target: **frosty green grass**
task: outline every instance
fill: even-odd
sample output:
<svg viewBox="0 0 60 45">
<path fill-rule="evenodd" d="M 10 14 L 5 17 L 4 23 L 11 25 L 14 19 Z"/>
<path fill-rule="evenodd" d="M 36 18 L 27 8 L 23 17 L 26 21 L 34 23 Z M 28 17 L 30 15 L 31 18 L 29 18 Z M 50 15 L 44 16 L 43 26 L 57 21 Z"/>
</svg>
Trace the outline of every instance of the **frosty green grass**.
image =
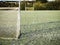
<svg viewBox="0 0 60 45">
<path fill-rule="evenodd" d="M 27 25 L 39 23 L 51 22 L 55 21 L 59 21 L 60 19 L 60 11 L 58 11 L 54 10 L 56 11 L 51 10 L 53 11 L 46 10 L 42 11 L 44 10 L 40 11 L 21 11 L 21 25 Z"/>
<path fill-rule="evenodd" d="M 8 39 L 6 38 L 10 39 L 9 38 L 11 39 L 16 38 L 17 25 L 17 20 L 18 16 L 16 15 L 18 15 L 18 11 L 16 10 L 0 10 L 0 38 Z"/>
<path fill-rule="evenodd" d="M 45 10 L 43 11 L 21 11 L 21 34 L 22 32 L 20 39 L 20 45 L 60 45 L 60 37 L 59 39 L 60 35 L 60 11 L 53 10 L 55 11 L 51 10 L 53 11 Z"/>
<path fill-rule="evenodd" d="M 43 11 L 23 11 L 19 12 L 21 13 L 20 17 L 21 17 L 20 21 L 21 23 L 20 27 L 21 31 L 21 35 L 19 39 L 17 40 L 4 40 L 0 39 L 0 44 L 5 45 L 60 45 L 60 11 L 54 11 L 56 10 L 52 11 L 45 10 Z M 43 35 L 44 35 L 44 36 L 43 37 Z M 48 36 L 47 37 L 47 35 L 48 35 Z"/>
</svg>

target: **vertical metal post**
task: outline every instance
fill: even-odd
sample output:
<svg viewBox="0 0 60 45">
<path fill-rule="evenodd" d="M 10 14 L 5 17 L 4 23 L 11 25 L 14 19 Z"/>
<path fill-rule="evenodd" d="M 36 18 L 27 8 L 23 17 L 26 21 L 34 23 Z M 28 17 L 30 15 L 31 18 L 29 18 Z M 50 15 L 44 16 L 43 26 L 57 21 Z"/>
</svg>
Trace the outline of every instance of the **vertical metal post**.
<svg viewBox="0 0 60 45">
<path fill-rule="evenodd" d="M 20 34 L 20 0 L 19 1 L 18 13 L 17 25 L 17 33 L 16 37 L 17 39 Z"/>
</svg>

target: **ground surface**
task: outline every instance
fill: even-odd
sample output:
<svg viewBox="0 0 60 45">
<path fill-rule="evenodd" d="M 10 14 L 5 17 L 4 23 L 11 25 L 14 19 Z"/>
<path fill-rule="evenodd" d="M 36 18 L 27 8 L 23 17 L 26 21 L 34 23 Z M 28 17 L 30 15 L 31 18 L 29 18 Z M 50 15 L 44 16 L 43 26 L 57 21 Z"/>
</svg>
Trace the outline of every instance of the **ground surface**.
<svg viewBox="0 0 60 45">
<path fill-rule="evenodd" d="M 0 10 L 0 37 L 8 37 L 6 38 L 12 37 L 16 37 L 17 24 L 17 20 L 18 16 L 17 18 L 18 12 L 17 10 Z"/>
<path fill-rule="evenodd" d="M 60 45 L 60 11 L 21 11 L 21 37 L 17 40 L 4 40 L 0 39 L 0 44 L 3 45 Z"/>
</svg>

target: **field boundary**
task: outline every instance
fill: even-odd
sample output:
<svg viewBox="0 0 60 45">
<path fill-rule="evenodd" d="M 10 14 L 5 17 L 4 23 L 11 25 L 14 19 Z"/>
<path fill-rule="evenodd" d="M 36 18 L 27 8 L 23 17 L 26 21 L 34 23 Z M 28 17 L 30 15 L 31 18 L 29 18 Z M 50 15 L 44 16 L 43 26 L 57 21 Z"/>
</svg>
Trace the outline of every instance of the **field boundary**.
<svg viewBox="0 0 60 45">
<path fill-rule="evenodd" d="M 19 9 L 19 7 L 0 7 L 0 10 L 15 10 Z"/>
</svg>

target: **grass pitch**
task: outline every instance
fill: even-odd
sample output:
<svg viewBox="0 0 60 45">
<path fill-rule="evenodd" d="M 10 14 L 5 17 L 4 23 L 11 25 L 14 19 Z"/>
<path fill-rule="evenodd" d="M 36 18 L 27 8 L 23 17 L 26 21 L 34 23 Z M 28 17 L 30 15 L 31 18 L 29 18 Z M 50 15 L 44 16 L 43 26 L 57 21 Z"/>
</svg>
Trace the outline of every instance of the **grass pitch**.
<svg viewBox="0 0 60 45">
<path fill-rule="evenodd" d="M 51 11 L 46 10 L 42 11 L 21 11 L 20 14 L 21 12 L 20 18 L 21 26 L 20 24 L 21 31 L 21 35 L 19 39 L 17 40 L 4 40 L 0 39 L 0 44 L 3 45 L 60 45 L 60 11 Z M 11 14 L 12 14 L 12 13 L 11 12 Z"/>
</svg>

